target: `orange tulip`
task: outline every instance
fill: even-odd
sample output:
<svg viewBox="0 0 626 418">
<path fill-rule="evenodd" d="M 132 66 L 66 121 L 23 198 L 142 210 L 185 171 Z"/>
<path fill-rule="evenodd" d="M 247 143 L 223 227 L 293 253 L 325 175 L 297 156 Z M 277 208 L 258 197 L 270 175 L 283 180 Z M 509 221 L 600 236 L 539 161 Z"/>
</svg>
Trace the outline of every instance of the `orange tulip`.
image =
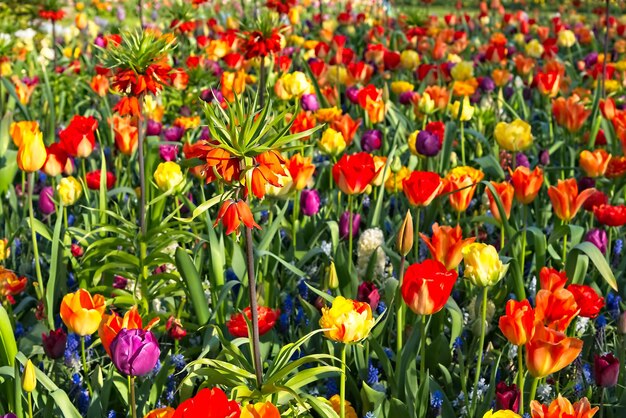
<svg viewBox="0 0 626 418">
<path fill-rule="evenodd" d="M 105 308 L 105 298 L 101 295 L 91 295 L 86 289 L 80 289 L 76 292 L 65 295 L 61 303 L 60 312 L 61 318 L 70 331 L 82 336 L 90 335 L 97 331 L 103 316 Z"/>
<path fill-rule="evenodd" d="M 138 129 L 133 118 L 129 117 L 122 117 L 115 115 L 108 120 L 113 126 L 115 134 L 115 142 L 117 147 L 120 152 L 126 155 L 132 155 L 138 147 Z"/>
<path fill-rule="evenodd" d="M 109 88 L 109 82 L 108 78 L 104 75 L 99 74 L 92 77 L 90 84 L 91 88 L 101 97 L 105 97 L 107 95 Z"/>
<path fill-rule="evenodd" d="M 353 120 L 349 114 L 345 114 L 339 118 L 332 121 L 331 124 L 331 128 L 341 133 L 346 142 L 347 145 L 350 145 L 361 123 L 361 119 Z"/>
<path fill-rule="evenodd" d="M 610 121 L 611 121 L 615 118 L 616 112 L 616 108 L 614 100 L 611 98 L 607 98 L 609 99 L 601 99 L 599 103 L 599 107 L 601 111 L 604 118 Z"/>
<path fill-rule="evenodd" d="M 553 268 L 543 267 L 540 271 L 540 288 L 553 292 L 559 289 L 564 288 L 567 281 L 568 280 L 565 272 L 560 272 Z"/>
<path fill-rule="evenodd" d="M 511 78 L 511 74 L 505 69 L 494 69 L 492 73 L 492 77 L 496 86 L 498 87 L 502 87 L 506 85 L 509 81 Z"/>
<path fill-rule="evenodd" d="M 424 91 L 424 93 L 429 95 L 431 100 L 435 101 L 435 108 L 439 110 L 446 110 L 450 97 L 448 90 L 444 87 L 434 85 L 427 87 Z"/>
<path fill-rule="evenodd" d="M 571 134 L 579 131 L 591 113 L 590 110 L 585 109 L 584 105 L 580 103 L 580 98 L 575 94 L 566 99 L 562 97 L 554 100 L 552 106 L 553 113 L 557 124 L 566 128 Z"/>
<path fill-rule="evenodd" d="M 312 158 L 310 157 L 303 157 L 299 152 L 290 158 L 287 162 L 287 168 L 293 180 L 293 186 L 296 190 L 300 190 L 304 189 L 315 171 L 315 166 L 311 164 Z"/>
<path fill-rule="evenodd" d="M 552 401 L 550 405 L 544 405 L 533 399 L 530 404 L 531 416 L 533 418 L 592 418 L 599 409 L 597 406 L 592 408 L 587 398 L 586 397 L 577 402 L 572 405 L 570 401 L 563 397 L 559 394 L 557 398 Z"/>
<path fill-rule="evenodd" d="M 528 75 L 533 69 L 535 65 L 535 59 L 528 57 L 528 58 L 521 54 L 518 54 L 513 57 L 513 61 L 515 65 L 518 74 L 523 75 Z"/>
<path fill-rule="evenodd" d="M 477 184 L 483 179 L 484 173 L 481 171 L 468 166 L 458 166 L 449 171 L 444 180 L 444 184 L 443 193 L 449 193 L 449 200 L 451 205 L 455 211 L 460 212 L 466 211 L 475 192 Z"/>
<path fill-rule="evenodd" d="M 280 413 L 276 406 L 275 406 L 270 402 L 262 402 L 264 403 L 249 404 L 242 408 L 240 418 L 280 418 Z"/>
<path fill-rule="evenodd" d="M 518 346 L 526 344 L 532 337 L 535 329 L 535 314 L 528 300 L 524 300 L 519 302 L 512 299 L 507 302 L 505 315 L 501 316 L 499 320 L 499 327 L 501 331 L 510 343 Z"/>
<path fill-rule="evenodd" d="M 564 334 L 539 324 L 536 326 L 534 336 L 526 345 L 526 365 L 528 370 L 531 375 L 537 378 L 541 378 L 557 372 L 571 364 L 578 356 L 582 350 L 583 344 L 581 339 L 568 337 Z"/>
<path fill-rule="evenodd" d="M 511 175 L 511 181 L 513 185 L 515 193 L 515 198 L 520 202 L 524 204 L 530 204 L 536 197 L 543 183 L 543 172 L 541 168 L 537 167 L 531 172 L 528 167 L 520 166 L 513 172 L 509 171 Z"/>
<path fill-rule="evenodd" d="M 477 238 L 473 237 L 462 239 L 462 229 L 458 224 L 456 227 L 446 226 L 439 227 L 438 223 L 433 223 L 432 228 L 433 234 L 431 238 L 424 234 L 420 233 L 420 236 L 429 250 L 431 257 L 445 265 L 446 269 L 453 270 L 457 268 L 463 258 L 462 250 L 465 246 L 474 242 Z"/>
<path fill-rule="evenodd" d="M 142 319 L 138 312 L 137 306 L 134 306 L 122 317 L 115 313 L 114 311 L 112 315 L 104 315 L 101 323 L 99 327 L 98 332 L 102 345 L 109 356 L 110 354 L 110 346 L 117 335 L 123 328 L 128 329 L 143 329 Z M 150 321 L 144 329 L 148 330 L 158 323 L 160 319 L 157 317 Z"/>
<path fill-rule="evenodd" d="M 557 186 L 551 186 L 548 190 L 548 194 L 552 203 L 554 213 L 556 214 L 559 219 L 568 222 L 573 219 L 584 202 L 595 192 L 594 188 L 587 189 L 578 194 L 578 186 L 575 179 L 571 178 L 566 180 L 559 180 Z"/>
<path fill-rule="evenodd" d="M 499 183 L 491 181 L 491 183 L 494 187 L 501 201 L 507 219 L 509 219 L 512 206 L 513 197 L 514 193 L 514 187 L 508 182 L 503 182 Z M 494 218 L 499 222 L 503 222 L 502 221 L 495 198 L 489 188 L 487 188 L 487 193 L 490 203 L 490 209 Z"/>
<path fill-rule="evenodd" d="M 583 150 L 580 155 L 579 162 L 580 166 L 586 175 L 593 178 L 603 176 L 607 168 L 612 155 L 601 149 L 599 149 L 592 152 L 587 150 Z"/>
<path fill-rule="evenodd" d="M 550 97 L 554 97 L 558 94 L 560 87 L 561 75 L 556 71 L 552 71 L 545 73 L 539 72 L 536 77 L 537 85 L 538 90 L 544 95 Z"/>
<path fill-rule="evenodd" d="M 561 288 L 552 292 L 548 290 L 540 289 L 536 296 L 535 320 L 542 323 L 547 327 L 561 332 L 565 331 L 573 319 L 577 316 L 580 311 L 573 294 L 568 290 Z"/>
<path fill-rule="evenodd" d="M 169 407 L 163 407 L 165 408 L 160 408 L 152 410 L 148 414 L 143 417 L 145 418 L 170 418 L 174 416 L 175 411 L 173 408 Z"/>
</svg>

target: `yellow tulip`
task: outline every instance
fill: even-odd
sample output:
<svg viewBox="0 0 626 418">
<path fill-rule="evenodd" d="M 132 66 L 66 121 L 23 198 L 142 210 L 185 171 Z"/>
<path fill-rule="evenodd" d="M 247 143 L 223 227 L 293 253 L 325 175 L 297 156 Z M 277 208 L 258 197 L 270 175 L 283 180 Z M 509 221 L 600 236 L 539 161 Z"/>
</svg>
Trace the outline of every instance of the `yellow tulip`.
<svg viewBox="0 0 626 418">
<path fill-rule="evenodd" d="M 33 364 L 30 359 L 26 363 L 22 377 L 22 387 L 23 391 L 29 393 L 33 391 L 36 387 L 36 380 L 35 369 Z"/>
<path fill-rule="evenodd" d="M 421 97 L 418 104 L 418 109 L 419 107 L 420 112 L 424 113 L 428 115 L 432 114 L 436 109 L 436 105 L 435 101 L 431 98 L 430 94 L 426 92 L 424 92 Z"/>
<path fill-rule="evenodd" d="M 412 71 L 416 70 L 420 62 L 419 54 L 413 50 L 404 50 L 401 54 L 400 62 L 402 67 L 407 70 Z"/>
<path fill-rule="evenodd" d="M 10 248 L 8 245 L 8 241 L 5 237 L 4 239 L 0 239 L 0 261 L 2 261 L 9 257 L 10 253 Z"/>
<path fill-rule="evenodd" d="M 77 179 L 72 176 L 62 178 L 57 187 L 57 192 L 61 201 L 64 206 L 70 206 L 74 204 L 81 197 L 82 193 L 82 188 L 81 184 Z"/>
<path fill-rule="evenodd" d="M 322 309 L 322 317 L 319 322 L 324 331 L 324 335 L 331 340 L 346 343 L 350 343 L 357 342 L 366 338 L 369 334 L 374 322 L 370 305 L 367 303 L 354 301 L 338 295 L 334 300 L 330 308 L 326 307 Z"/>
<path fill-rule="evenodd" d="M 486 412 L 483 416 L 483 418 L 520 418 L 522 417 L 518 414 L 510 410 L 501 410 L 494 412 L 491 410 Z"/>
<path fill-rule="evenodd" d="M 503 264 L 499 258 L 496 248 L 490 245 L 479 243 L 473 243 L 464 247 L 462 251 L 464 262 L 464 276 L 477 286 L 482 287 L 493 285 L 502 279 L 508 270 L 508 264 Z"/>
<path fill-rule="evenodd" d="M 404 81 L 395 81 L 391 83 L 391 88 L 392 92 L 399 95 L 405 92 L 411 91 L 414 89 L 414 85 L 408 82 Z"/>
<path fill-rule="evenodd" d="M 461 101 L 455 101 L 448 105 L 448 109 L 452 117 L 461 121 L 468 121 L 472 119 L 475 109 L 471 104 L 469 100 L 468 96 L 464 96 L 463 101 L 461 107 Z M 461 112 L 460 116 L 459 114 L 460 110 Z"/>
<path fill-rule="evenodd" d="M 160 163 L 154 173 L 154 180 L 161 191 L 166 192 L 174 190 L 179 190 L 183 184 L 184 178 L 181 168 L 178 164 L 172 161 Z"/>
<path fill-rule="evenodd" d="M 564 29 L 566 30 L 561 30 L 558 35 L 558 45 L 563 47 L 570 48 L 576 44 L 577 40 L 575 34 L 570 30 Z"/>
<path fill-rule="evenodd" d="M 454 66 L 450 71 L 452 78 L 456 81 L 465 81 L 474 78 L 474 70 L 473 63 L 468 61 L 461 61 Z"/>
<path fill-rule="evenodd" d="M 521 119 L 517 119 L 510 123 L 500 122 L 495 127 L 494 133 L 496 140 L 500 147 L 508 151 L 516 152 L 524 150 L 530 147 L 533 142 L 533 138 L 530 125 Z"/>
<path fill-rule="evenodd" d="M 310 92 L 311 86 L 308 79 L 304 73 L 297 71 L 295 72 L 286 74 L 281 77 L 282 81 L 283 87 L 288 94 L 292 97 L 299 97 L 306 93 Z"/>
<path fill-rule="evenodd" d="M 346 143 L 343 135 L 339 132 L 331 128 L 327 128 L 324 132 L 321 139 L 317 142 L 321 152 L 328 155 L 336 156 L 342 152 L 346 147 Z"/>
<path fill-rule="evenodd" d="M 416 143 L 417 137 L 420 131 L 416 130 L 410 134 L 407 140 L 407 142 L 410 152 L 415 155 L 419 155 L 416 148 Z"/>
<path fill-rule="evenodd" d="M 533 39 L 527 44 L 525 48 L 527 55 L 528 55 L 533 58 L 540 58 L 544 52 L 544 50 L 545 50 L 543 46 L 537 39 Z"/>
</svg>

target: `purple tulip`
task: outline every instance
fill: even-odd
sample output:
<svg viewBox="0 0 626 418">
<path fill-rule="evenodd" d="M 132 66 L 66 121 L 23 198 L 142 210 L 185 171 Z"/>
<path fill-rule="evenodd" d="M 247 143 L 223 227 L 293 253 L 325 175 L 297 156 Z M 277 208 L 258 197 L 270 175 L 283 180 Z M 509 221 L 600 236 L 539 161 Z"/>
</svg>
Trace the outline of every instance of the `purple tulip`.
<svg viewBox="0 0 626 418">
<path fill-rule="evenodd" d="M 300 198 L 300 205 L 302 214 L 306 216 L 313 216 L 318 213 L 321 203 L 318 191 L 314 189 L 306 189 L 302 190 Z"/>
<path fill-rule="evenodd" d="M 0 418 L 17 418 L 17 416 L 16 415 L 12 413 L 7 413 L 9 414 L 2 415 Z"/>
<path fill-rule="evenodd" d="M 619 360 L 611 353 L 609 353 L 601 356 L 595 355 L 594 360 L 594 376 L 596 384 L 600 387 L 605 388 L 614 387 L 617 383 L 619 374 L 620 366 Z"/>
<path fill-rule="evenodd" d="M 437 155 L 441 148 L 441 143 L 437 135 L 433 133 L 426 130 L 423 130 L 418 133 L 415 146 L 418 153 L 425 156 L 430 157 Z"/>
<path fill-rule="evenodd" d="M 348 237 L 349 233 L 349 214 L 348 210 L 341 215 L 339 223 L 339 229 L 341 238 L 344 239 Z M 352 225 L 353 223 L 352 229 L 352 233 L 353 237 L 357 237 L 361 219 L 360 214 L 353 214 Z"/>
<path fill-rule="evenodd" d="M 528 158 L 525 154 L 521 153 L 518 153 L 516 156 L 516 167 L 522 166 L 528 168 L 530 168 L 530 163 Z"/>
<path fill-rule="evenodd" d="M 378 130 L 370 130 L 365 132 L 361 138 L 361 146 L 364 152 L 371 152 L 380 149 L 382 142 L 382 133 Z"/>
<path fill-rule="evenodd" d="M 594 188 L 596 183 L 594 179 L 589 177 L 583 177 L 578 180 L 578 185 L 579 191 L 588 190 L 586 189 Z"/>
<path fill-rule="evenodd" d="M 45 186 L 41 191 L 39 195 L 39 199 L 38 204 L 39 210 L 45 215 L 49 215 L 55 212 L 56 208 L 54 203 L 52 199 L 54 192 L 53 188 L 49 186 Z"/>
<path fill-rule="evenodd" d="M 160 356 L 160 349 L 157 340 L 152 332 L 141 329 L 127 329 L 125 328 L 120 331 L 111 344 L 110 348 L 112 361 L 119 371 L 124 374 L 130 376 L 142 376 L 153 370 Z"/>
<path fill-rule="evenodd" d="M 516 384 L 509 386 L 504 382 L 499 382 L 496 386 L 496 394 L 495 392 L 497 410 L 510 410 L 517 413 L 519 409 L 520 396 L 520 392 Z"/>
<path fill-rule="evenodd" d="M 176 159 L 178 155 L 178 147 L 175 145 L 161 145 L 159 148 L 159 153 L 160 157 L 162 160 L 167 162 L 176 160 Z"/>
<path fill-rule="evenodd" d="M 214 89 L 210 88 L 212 89 L 205 89 L 201 92 L 200 96 L 201 100 L 202 100 L 208 103 L 215 101 L 222 103 L 224 100 L 223 94 L 218 90 Z"/>
<path fill-rule="evenodd" d="M 542 150 L 539 155 L 539 160 L 541 165 L 546 166 L 548 166 L 550 163 L 550 155 L 549 150 L 545 149 L 547 150 Z"/>
<path fill-rule="evenodd" d="M 486 92 L 490 92 L 494 90 L 495 88 L 495 84 L 493 80 L 489 77 L 483 77 L 481 80 L 479 85 L 480 89 Z"/>
<path fill-rule="evenodd" d="M 42 333 L 42 343 L 44 350 L 45 354 L 51 359 L 57 359 L 61 358 L 64 354 L 67 340 L 67 334 L 61 327 L 56 330 L 50 331 L 49 334 Z"/>
<path fill-rule="evenodd" d="M 584 61 L 587 68 L 592 67 L 598 62 L 598 53 L 596 52 L 590 52 L 584 59 Z"/>
<path fill-rule="evenodd" d="M 95 37 L 94 44 L 99 47 L 104 48 L 106 47 L 106 42 L 103 35 L 99 34 L 96 38 Z"/>
<path fill-rule="evenodd" d="M 349 100 L 351 103 L 356 104 L 358 103 L 358 96 L 359 90 L 358 88 L 353 86 L 346 89 L 346 96 Z"/>
<path fill-rule="evenodd" d="M 177 126 L 172 126 L 172 127 L 164 129 L 163 132 L 164 139 L 167 141 L 180 141 L 182 138 L 184 134 L 184 128 Z"/>
<path fill-rule="evenodd" d="M 124 277 L 119 275 L 115 275 L 114 277 L 113 288 L 120 289 L 125 289 L 128 283 L 128 279 Z"/>
<path fill-rule="evenodd" d="M 117 20 L 121 22 L 125 20 L 126 16 L 126 11 L 124 7 L 122 6 L 118 6 L 116 10 L 116 14 Z"/>
<path fill-rule="evenodd" d="M 411 91 L 407 91 L 402 93 L 401 93 L 399 97 L 399 102 L 403 105 L 408 105 L 412 103 L 412 100 L 415 94 L 415 92 Z"/>
<path fill-rule="evenodd" d="M 358 287 L 357 296 L 357 301 L 361 302 L 365 302 L 369 304 L 372 310 L 376 310 L 378 306 L 380 299 L 380 295 L 376 286 L 373 282 L 364 282 Z"/>
<path fill-rule="evenodd" d="M 585 241 L 590 242 L 596 246 L 600 250 L 602 254 L 606 253 L 608 243 L 608 239 L 606 231 L 598 228 L 590 229 L 585 236 Z"/>
<path fill-rule="evenodd" d="M 151 119 L 148 119 L 146 129 L 146 135 L 151 136 L 158 136 L 161 132 L 162 128 L 162 124 L 158 122 Z"/>
<path fill-rule="evenodd" d="M 301 102 L 303 110 L 308 111 L 317 111 L 319 108 L 319 104 L 317 98 L 315 94 L 304 94 L 301 99 Z"/>
</svg>

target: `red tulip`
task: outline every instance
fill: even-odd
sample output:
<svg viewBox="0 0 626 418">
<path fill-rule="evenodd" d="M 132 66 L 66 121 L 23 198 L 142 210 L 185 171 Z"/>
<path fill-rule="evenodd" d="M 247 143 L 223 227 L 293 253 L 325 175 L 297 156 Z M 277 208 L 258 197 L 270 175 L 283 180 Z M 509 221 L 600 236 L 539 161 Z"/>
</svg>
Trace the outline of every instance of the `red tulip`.
<svg viewBox="0 0 626 418">
<path fill-rule="evenodd" d="M 568 280 L 565 272 L 560 272 L 556 269 L 547 267 L 543 267 L 540 271 L 540 288 L 553 292 L 560 288 L 564 288 L 567 281 Z"/>
<path fill-rule="evenodd" d="M 333 166 L 332 173 L 335 182 L 343 193 L 350 195 L 363 193 L 368 185 L 372 182 L 378 172 L 375 166 L 373 157 L 369 154 L 365 152 L 361 152 L 350 155 L 345 155 Z"/>
<path fill-rule="evenodd" d="M 236 401 L 230 401 L 224 392 L 218 388 L 209 389 L 205 388 L 198 392 L 195 396 L 181 403 L 174 413 L 173 418 L 192 418 L 202 416 L 208 418 L 235 418 L 240 416 L 240 408 Z"/>
<path fill-rule="evenodd" d="M 101 170 L 96 170 L 90 172 L 86 174 L 86 181 L 87 185 L 90 190 L 100 190 Z M 115 185 L 116 177 L 112 172 L 108 171 L 106 173 L 106 188 L 109 190 Z"/>
<path fill-rule="evenodd" d="M 612 353 L 609 353 L 601 356 L 595 355 L 594 360 L 594 376 L 596 385 L 603 388 L 607 388 L 616 386 L 619 377 L 620 365 L 619 359 L 615 357 Z"/>
<path fill-rule="evenodd" d="M 443 183 L 438 174 L 434 172 L 414 171 L 409 177 L 404 179 L 402 183 L 402 190 L 412 206 L 428 206 L 439 193 L 443 187 Z"/>
<path fill-rule="evenodd" d="M 567 288 L 573 295 L 577 305 L 580 309 L 579 316 L 587 318 L 596 318 L 601 310 L 604 306 L 604 298 L 596 293 L 594 289 L 585 285 L 579 285 L 571 284 Z"/>
<path fill-rule="evenodd" d="M 234 337 L 248 337 L 248 330 L 247 323 L 244 317 L 244 313 L 250 321 L 252 317 L 251 307 L 248 307 L 244 309 L 243 313 L 237 313 L 232 316 L 226 324 L 230 334 Z M 276 309 L 277 310 L 262 306 L 258 306 L 257 310 L 258 314 L 259 332 L 260 335 L 264 335 L 272 329 L 276 322 L 280 314 L 280 310 Z"/>
<path fill-rule="evenodd" d="M 66 129 L 59 133 L 60 142 L 65 150 L 70 156 L 84 158 L 89 156 L 95 147 L 95 138 L 94 134 L 98 127 L 98 123 L 96 119 L 92 117 L 87 117 L 75 115 L 70 122 Z"/>
<path fill-rule="evenodd" d="M 626 205 L 621 205 L 615 206 L 607 204 L 603 204 L 594 207 L 593 212 L 597 220 L 602 224 L 608 226 L 614 226 L 612 227 L 622 226 L 626 224 Z"/>
<path fill-rule="evenodd" d="M 428 259 L 423 262 L 411 265 L 407 270 L 404 277 L 401 290 L 402 296 L 405 302 L 414 313 L 421 315 L 430 315 L 440 311 L 446 303 L 449 297 L 458 276 L 457 270 L 448 270 L 443 264 L 436 260 Z"/>
</svg>

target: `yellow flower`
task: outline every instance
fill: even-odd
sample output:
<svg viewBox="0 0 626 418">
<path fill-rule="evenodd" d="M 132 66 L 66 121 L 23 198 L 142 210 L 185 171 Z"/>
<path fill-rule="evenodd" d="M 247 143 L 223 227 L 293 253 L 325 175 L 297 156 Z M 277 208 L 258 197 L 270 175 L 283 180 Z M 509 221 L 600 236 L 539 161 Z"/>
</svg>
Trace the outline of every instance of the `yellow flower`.
<svg viewBox="0 0 626 418">
<path fill-rule="evenodd" d="M 324 132 L 321 139 L 318 142 L 318 146 L 321 152 L 327 155 L 336 156 L 342 152 L 346 147 L 346 143 L 343 135 L 339 132 L 331 128 L 327 128 Z"/>
<path fill-rule="evenodd" d="M 10 134 L 14 143 L 18 148 L 17 161 L 18 167 L 25 172 L 35 172 L 42 168 L 46 160 L 47 154 L 42 133 L 37 122 L 31 121 L 22 121 L 15 123 L 10 124 Z"/>
<path fill-rule="evenodd" d="M 431 97 L 429 93 L 425 92 L 424 92 L 421 97 L 418 104 L 418 107 L 421 112 L 426 114 L 428 115 L 432 114 L 436 110 L 435 106 L 436 106 L 435 102 Z"/>
<path fill-rule="evenodd" d="M 411 91 L 414 89 L 414 85 L 408 82 L 404 81 L 395 81 L 391 83 L 391 88 L 392 92 L 399 95 L 405 92 Z"/>
<path fill-rule="evenodd" d="M 394 193 L 403 191 L 403 180 L 407 178 L 411 175 L 411 171 L 407 166 L 402 166 L 398 172 L 393 174 L 389 176 L 385 183 L 385 187 L 387 191 Z"/>
<path fill-rule="evenodd" d="M 82 187 L 80 183 L 77 179 L 72 176 L 62 178 L 57 187 L 57 192 L 61 201 L 64 206 L 70 206 L 74 204 L 81 197 L 82 193 Z"/>
<path fill-rule="evenodd" d="M 311 85 L 308 79 L 304 73 L 298 71 L 294 71 L 296 72 L 286 74 L 281 77 L 283 87 L 287 94 L 292 97 L 299 97 L 306 93 L 310 92 Z"/>
<path fill-rule="evenodd" d="M 575 45 L 577 41 L 575 34 L 570 30 L 568 30 L 564 29 L 566 30 L 561 30 L 558 35 L 558 45 L 564 47 L 569 48 Z"/>
<path fill-rule="evenodd" d="M 339 415 L 341 415 L 341 401 L 339 395 L 334 395 L 328 400 L 335 412 Z M 344 406 L 345 414 L 345 418 L 359 418 L 355 410 L 349 401 L 345 400 Z"/>
<path fill-rule="evenodd" d="M 455 101 L 448 105 L 449 112 L 452 117 L 461 121 L 468 121 L 472 119 L 475 109 L 471 104 L 469 100 L 468 96 L 464 96 L 461 107 L 461 101 Z M 459 113 L 460 109 L 462 109 L 460 116 Z"/>
<path fill-rule="evenodd" d="M 6 77 L 11 75 L 12 73 L 12 69 L 11 62 L 9 61 L 2 61 L 4 62 L 0 62 L 0 76 Z"/>
<path fill-rule="evenodd" d="M 465 81 L 470 79 L 474 77 L 474 70 L 473 63 L 468 61 L 461 61 L 454 66 L 450 71 L 452 78 L 456 81 Z"/>
<path fill-rule="evenodd" d="M 346 69 L 343 65 L 329 65 L 327 73 L 327 79 L 330 84 L 346 84 L 348 77 L 348 73 Z"/>
<path fill-rule="evenodd" d="M 419 54 L 413 50 L 404 50 L 401 54 L 401 65 L 404 69 L 412 71 L 416 70 L 420 62 Z"/>
<path fill-rule="evenodd" d="M 152 410 L 148 414 L 143 417 L 145 418 L 170 418 L 174 415 L 175 411 L 173 408 L 169 407 L 163 407 L 165 408 L 160 408 Z"/>
<path fill-rule="evenodd" d="M 5 238 L 0 240 L 0 261 L 2 261 L 8 258 L 10 254 L 10 248 L 8 245 L 8 240 Z"/>
<path fill-rule="evenodd" d="M 464 260 L 465 269 L 464 274 L 465 278 L 469 279 L 473 284 L 480 287 L 484 287 L 492 285 L 496 283 L 504 277 L 508 269 L 508 264 L 503 264 L 499 258 L 496 248 L 490 245 L 479 243 L 473 243 L 464 247 L 462 251 Z"/>
<path fill-rule="evenodd" d="M 36 380 L 35 369 L 30 359 L 26 363 L 22 377 L 22 387 L 23 391 L 29 393 L 35 390 L 36 384 Z"/>
<path fill-rule="evenodd" d="M 407 142 L 409 148 L 412 154 L 416 155 L 420 155 L 419 154 L 416 149 L 416 143 L 417 137 L 420 131 L 416 130 L 409 135 Z"/>
<path fill-rule="evenodd" d="M 540 58 L 542 55 L 544 51 L 544 47 L 543 46 L 537 39 L 533 39 L 526 45 L 525 49 L 527 54 L 533 58 Z"/>
<path fill-rule="evenodd" d="M 483 415 L 483 418 L 521 418 L 521 416 L 510 410 L 500 410 L 494 413 L 492 409 Z"/>
<path fill-rule="evenodd" d="M 521 119 L 517 119 L 510 123 L 500 122 L 495 127 L 494 133 L 496 140 L 500 147 L 508 151 L 512 151 L 513 152 L 525 150 L 531 146 L 533 142 L 533 138 L 530 125 Z"/>
<path fill-rule="evenodd" d="M 315 115 L 317 120 L 320 122 L 330 122 L 341 117 L 342 112 L 339 108 L 335 107 L 329 108 L 322 108 L 316 111 Z"/>
<path fill-rule="evenodd" d="M 161 191 L 165 192 L 173 190 L 178 190 L 182 186 L 184 178 L 181 168 L 178 164 L 172 161 L 160 163 L 154 173 L 154 180 Z"/>
<path fill-rule="evenodd" d="M 375 169 L 378 173 L 372 182 L 372 186 L 379 186 L 388 179 L 391 174 L 391 169 L 384 170 L 387 161 L 387 157 L 374 155 L 373 157 Z"/>
<path fill-rule="evenodd" d="M 360 341 L 367 337 L 374 324 L 371 308 L 368 303 L 354 301 L 338 295 L 334 300 L 330 308 L 324 307 L 322 310 L 322 317 L 319 323 L 321 328 L 323 328 L 325 336 L 331 340 L 346 343 L 351 343 Z"/>
</svg>

